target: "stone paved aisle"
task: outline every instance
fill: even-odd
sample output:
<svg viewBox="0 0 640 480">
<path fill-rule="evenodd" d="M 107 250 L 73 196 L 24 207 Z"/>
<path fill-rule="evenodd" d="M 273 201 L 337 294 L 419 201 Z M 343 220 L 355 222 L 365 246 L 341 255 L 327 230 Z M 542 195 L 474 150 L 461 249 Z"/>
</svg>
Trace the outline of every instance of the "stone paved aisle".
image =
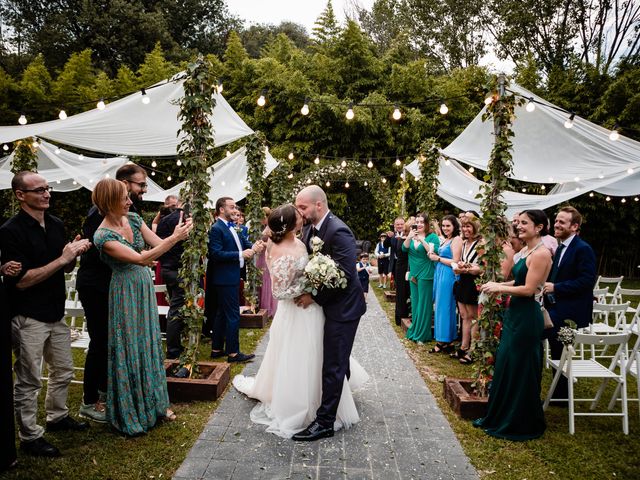
<svg viewBox="0 0 640 480">
<path fill-rule="evenodd" d="M 360 423 L 346 431 L 337 432 L 334 437 L 311 443 L 298 443 L 264 432 L 264 426 L 250 423 L 249 412 L 256 403 L 230 389 L 175 475 L 174 480 L 199 479 L 279 479 L 381 479 L 452 479 L 469 480 L 479 478 L 446 420 L 390 325 L 372 291 L 368 296 L 368 310 L 359 327 L 353 353 L 371 377 L 368 383 L 354 395 L 361 417 Z M 266 335 L 256 351 L 256 361 L 246 367 L 244 374 L 256 374 L 268 340 Z"/>
</svg>

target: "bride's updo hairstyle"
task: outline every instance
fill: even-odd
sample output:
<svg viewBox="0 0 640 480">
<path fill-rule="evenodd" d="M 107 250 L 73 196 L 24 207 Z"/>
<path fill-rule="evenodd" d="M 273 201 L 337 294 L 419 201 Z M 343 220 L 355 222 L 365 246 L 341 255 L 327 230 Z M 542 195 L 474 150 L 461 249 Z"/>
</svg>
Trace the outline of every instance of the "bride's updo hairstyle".
<svg viewBox="0 0 640 480">
<path fill-rule="evenodd" d="M 273 209 L 268 218 L 268 226 L 271 232 L 270 237 L 273 242 L 277 244 L 281 242 L 288 232 L 295 230 L 297 222 L 297 210 L 293 204 L 286 204 Z"/>
</svg>

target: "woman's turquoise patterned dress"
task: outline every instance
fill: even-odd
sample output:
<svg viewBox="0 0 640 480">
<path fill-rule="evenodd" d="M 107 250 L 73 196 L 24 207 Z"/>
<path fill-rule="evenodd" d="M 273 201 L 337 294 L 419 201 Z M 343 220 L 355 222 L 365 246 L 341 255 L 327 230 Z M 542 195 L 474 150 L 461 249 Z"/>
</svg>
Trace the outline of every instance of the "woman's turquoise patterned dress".
<svg viewBox="0 0 640 480">
<path fill-rule="evenodd" d="M 118 430 L 128 435 L 137 435 L 145 432 L 156 424 L 158 419 L 165 416 L 170 404 L 168 396 L 165 370 L 163 366 L 163 354 L 155 293 L 149 268 L 121 262 L 109 256 L 102 250 L 106 241 L 117 241 L 138 252 L 142 251 L 145 243 L 140 230 L 142 219 L 136 213 L 129 213 L 128 217 L 133 233 L 133 245 L 113 229 L 99 228 L 94 235 L 94 244 L 100 252 L 101 259 L 112 268 L 109 303 L 108 378 L 107 407 L 107 420 Z"/>
<path fill-rule="evenodd" d="M 542 369 L 542 346 L 541 342 L 544 323 L 540 307 L 534 297 L 512 296 L 509 306 L 505 314 L 499 347 L 497 351 L 494 375 L 490 388 L 487 413 L 485 417 L 475 421 L 474 425 L 483 429 L 490 435 L 500 438 L 516 441 L 523 441 L 540 437 L 544 433 L 546 426 L 540 397 Z M 515 286 L 524 285 L 528 269 L 524 257 L 513 268 Z"/>
</svg>

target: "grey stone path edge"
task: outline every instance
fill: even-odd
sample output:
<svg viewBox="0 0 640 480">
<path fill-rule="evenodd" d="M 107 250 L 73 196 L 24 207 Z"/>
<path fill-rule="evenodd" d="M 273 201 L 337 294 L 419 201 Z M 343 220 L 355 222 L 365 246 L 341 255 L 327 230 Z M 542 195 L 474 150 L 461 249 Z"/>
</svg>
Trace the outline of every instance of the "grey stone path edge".
<svg viewBox="0 0 640 480">
<path fill-rule="evenodd" d="M 256 402 L 230 388 L 176 474 L 174 480 L 199 479 L 227 480 L 274 479 L 381 479 L 452 479 L 469 480 L 479 478 L 462 449 L 451 428 L 392 328 L 375 295 L 371 292 L 367 297 L 368 309 L 359 326 L 353 353 L 371 377 L 369 382 L 354 395 L 361 418 L 360 422 L 348 430 L 337 432 L 334 437 L 310 443 L 298 443 L 264 432 L 264 426 L 250 423 L 249 414 Z M 266 334 L 256 352 L 256 360 L 245 368 L 244 375 L 256 374 L 269 338 Z"/>
</svg>

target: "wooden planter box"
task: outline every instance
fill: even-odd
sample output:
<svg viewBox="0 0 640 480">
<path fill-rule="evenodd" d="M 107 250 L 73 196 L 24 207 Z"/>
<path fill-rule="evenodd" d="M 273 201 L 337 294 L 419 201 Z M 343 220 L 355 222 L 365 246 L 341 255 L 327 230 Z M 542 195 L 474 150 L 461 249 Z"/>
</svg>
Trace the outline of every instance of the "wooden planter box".
<svg viewBox="0 0 640 480">
<path fill-rule="evenodd" d="M 401 326 L 404 333 L 406 334 L 412 323 L 410 318 L 402 318 L 401 321 Z"/>
<path fill-rule="evenodd" d="M 184 378 L 178 378 L 167 375 L 167 385 L 169 396 L 171 402 L 184 402 L 197 400 L 202 401 L 208 401 L 217 399 L 224 391 L 230 379 L 230 365 L 227 363 L 223 363 L 204 361 L 198 362 L 200 370 L 204 377 L 196 379 Z M 179 364 L 179 360 L 165 360 L 165 370 L 168 371 Z"/>
<path fill-rule="evenodd" d="M 445 398 L 454 412 L 462 419 L 474 420 L 485 416 L 487 411 L 488 397 L 480 397 L 474 394 L 471 385 L 474 382 L 470 379 L 445 378 L 444 387 L 444 394 Z"/>
<path fill-rule="evenodd" d="M 256 314 L 249 313 L 245 313 L 242 309 L 246 307 L 241 307 L 240 320 L 240 328 L 263 328 L 267 326 L 268 318 L 268 314 L 266 309 L 260 309 Z"/>
<path fill-rule="evenodd" d="M 394 291 L 384 291 L 384 294 L 386 301 L 391 302 L 395 302 L 396 298 L 396 292 Z"/>
</svg>

